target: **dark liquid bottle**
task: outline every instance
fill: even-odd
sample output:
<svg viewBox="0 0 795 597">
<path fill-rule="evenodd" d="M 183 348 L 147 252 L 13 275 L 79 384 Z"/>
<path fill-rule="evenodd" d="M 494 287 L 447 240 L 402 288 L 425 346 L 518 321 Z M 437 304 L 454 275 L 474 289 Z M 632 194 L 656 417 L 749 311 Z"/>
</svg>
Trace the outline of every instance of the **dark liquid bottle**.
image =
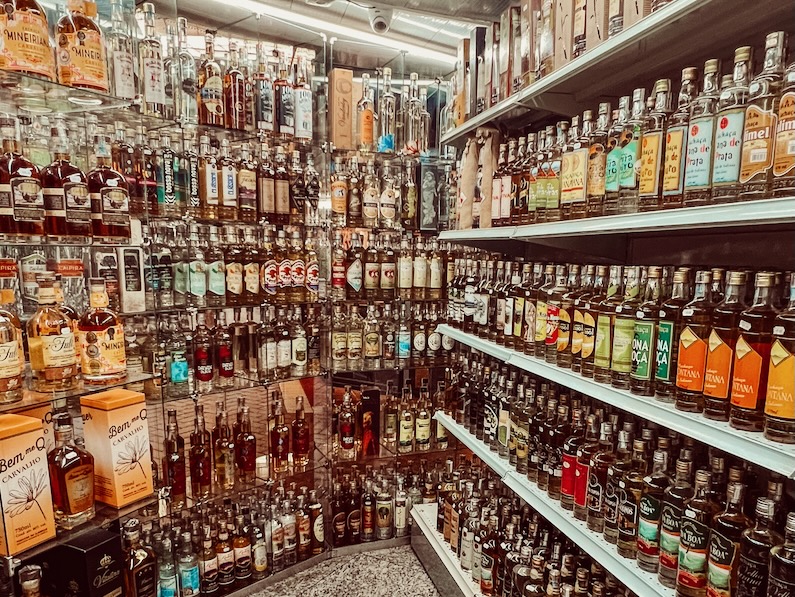
<svg viewBox="0 0 795 597">
<path fill-rule="evenodd" d="M 610 383 L 612 378 L 611 369 L 611 364 L 616 307 L 621 304 L 623 297 L 623 279 L 621 266 L 611 266 L 609 279 L 605 299 L 598 304 L 593 306 L 593 312 L 596 323 L 596 330 L 593 367 L 593 380 L 602 383 Z M 637 287 L 634 292 L 637 297 Z"/>
<path fill-rule="evenodd" d="M 711 271 L 699 271 L 697 275 L 694 299 L 682 308 L 680 321 L 681 329 L 678 346 L 676 382 L 677 387 L 675 405 L 677 409 L 689 412 L 702 412 L 704 407 L 703 402 L 703 389 L 709 332 L 713 305 L 711 299 Z"/>
<path fill-rule="evenodd" d="M 775 503 L 768 498 L 760 497 L 757 501 L 755 513 L 756 517 L 755 527 L 744 530 L 739 541 L 739 564 L 737 576 L 736 591 L 737 597 L 763 597 L 767 595 L 770 560 L 770 554 L 772 547 L 783 544 L 783 537 L 771 528 L 774 524 L 773 520 L 775 513 Z"/>
<path fill-rule="evenodd" d="M 792 595 L 795 590 L 795 513 L 788 513 L 785 530 L 785 540 L 783 544 L 777 545 L 770 550 L 770 574 L 768 580 L 768 595 Z"/>
<path fill-rule="evenodd" d="M 103 243 L 121 243 L 128 242 L 130 238 L 129 193 L 126 178 L 121 174 L 112 168 L 111 144 L 108 136 L 101 132 L 95 138 L 96 166 L 87 176 L 88 190 L 91 202 L 91 219 L 93 236 L 96 241 Z"/>
<path fill-rule="evenodd" d="M 661 275 L 663 270 L 655 265 L 648 269 L 647 280 L 643 302 L 639 305 L 634 314 L 635 319 L 633 328 L 632 359 L 629 386 L 631 393 L 642 396 L 653 396 L 655 389 L 654 373 L 656 354 L 657 329 L 663 294 Z"/>
<path fill-rule="evenodd" d="M 686 275 L 684 271 L 674 272 L 671 298 L 664 302 L 659 312 L 659 320 L 657 324 L 657 331 L 655 357 L 655 395 L 658 400 L 670 403 L 674 402 L 676 388 L 675 384 L 677 367 L 677 350 L 681 328 L 680 315 L 682 309 L 689 299 Z"/>
<path fill-rule="evenodd" d="M 795 276 L 790 272 L 790 298 L 788 307 L 777 316 L 773 329 L 773 343 L 771 347 L 765 410 L 765 438 L 784 443 L 795 443 Z"/>
<path fill-rule="evenodd" d="M 694 496 L 694 490 L 692 485 L 693 463 L 690 459 L 681 458 L 676 462 L 674 482 L 664 491 L 660 522 L 659 557 L 658 579 L 661 584 L 670 588 L 675 588 L 677 574 L 680 540 L 681 522 L 685 503 Z"/>
<path fill-rule="evenodd" d="M 732 427 L 748 431 L 762 431 L 764 420 L 763 415 L 767 390 L 767 382 L 771 351 L 773 327 L 777 312 L 772 304 L 775 274 L 768 272 L 760 272 L 756 274 L 754 299 L 751 307 L 742 313 L 739 323 L 740 331 L 734 353 L 731 398 L 730 423 Z"/>
<path fill-rule="evenodd" d="M 735 345 L 740 331 L 738 325 L 741 314 L 747 307 L 744 300 L 746 276 L 745 272 L 734 271 L 729 274 L 729 282 L 724 301 L 713 309 L 704 378 L 704 416 L 710 419 L 728 421 L 729 415 L 729 401 Z"/>
<path fill-rule="evenodd" d="M 2 113 L 0 117 L 0 136 L 2 137 L 3 153 L 0 157 L 0 185 L 3 189 L 0 193 L 0 204 L 3 208 L 5 214 L 0 216 L 0 234 L 6 241 L 19 242 L 39 242 L 44 234 L 44 199 L 41 187 L 41 180 L 38 167 L 31 161 L 20 153 L 20 139 L 19 122 L 14 115 Z"/>
<path fill-rule="evenodd" d="M 712 526 L 708 551 L 707 576 L 707 594 L 711 595 L 726 591 L 730 594 L 736 594 L 738 577 L 740 542 L 745 531 L 752 526 L 752 521 L 743 511 L 743 505 L 745 494 L 745 486 L 740 481 L 733 481 L 729 483 L 727 494 L 727 504 L 724 511 L 714 516 Z"/>
<path fill-rule="evenodd" d="M 686 502 L 680 524 L 680 553 L 683 557 L 679 559 L 676 582 L 676 597 L 702 597 L 706 596 L 707 576 L 707 560 L 706 556 L 709 542 L 710 526 L 713 518 L 719 509 L 719 505 L 710 499 L 710 472 L 703 470 L 696 471 L 694 496 Z M 705 556 L 687 558 L 691 551 Z"/>
</svg>

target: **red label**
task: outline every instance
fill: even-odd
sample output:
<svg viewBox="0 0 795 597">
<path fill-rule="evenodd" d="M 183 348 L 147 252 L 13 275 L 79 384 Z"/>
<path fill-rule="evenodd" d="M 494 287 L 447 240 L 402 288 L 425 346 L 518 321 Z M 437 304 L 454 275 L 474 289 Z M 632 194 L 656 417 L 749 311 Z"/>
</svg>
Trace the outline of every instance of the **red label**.
<svg viewBox="0 0 795 597">
<path fill-rule="evenodd" d="M 12 259 L 0 259 L 0 278 L 15 278 L 18 276 L 18 272 L 17 261 Z"/>
<path fill-rule="evenodd" d="M 574 499 L 575 505 L 585 508 L 587 501 L 587 487 L 590 474 L 590 466 L 577 461 L 575 468 L 575 486 Z"/>
<path fill-rule="evenodd" d="M 550 346 L 556 346 L 558 341 L 560 310 L 559 306 L 548 302 L 547 307 L 546 334 L 545 345 Z"/>
<path fill-rule="evenodd" d="M 576 465 L 577 461 L 576 456 L 564 454 L 562 460 L 561 494 L 571 497 L 575 496 L 576 478 Z"/>
</svg>

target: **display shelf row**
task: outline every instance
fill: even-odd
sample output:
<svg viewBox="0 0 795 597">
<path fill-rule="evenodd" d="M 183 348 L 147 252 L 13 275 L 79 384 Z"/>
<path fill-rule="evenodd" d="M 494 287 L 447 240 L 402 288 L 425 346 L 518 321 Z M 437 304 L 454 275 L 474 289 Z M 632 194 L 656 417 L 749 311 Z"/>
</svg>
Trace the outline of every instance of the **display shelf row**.
<svg viewBox="0 0 795 597">
<path fill-rule="evenodd" d="M 765 439 L 761 433 L 746 432 L 732 428 L 728 423 L 712 420 L 675 409 L 673 405 L 658 401 L 653 398 L 634 395 L 627 391 L 616 389 L 567 370 L 557 367 L 444 324 L 438 327 L 440 332 L 459 342 L 518 368 L 592 397 L 600 401 L 636 415 L 683 434 L 703 443 L 733 454 L 740 454 L 747 461 L 791 478 L 795 478 L 795 446 L 772 442 Z"/>
<path fill-rule="evenodd" d="M 755 32 L 772 30 L 791 20 L 788 9 L 776 2 L 748 3 L 741 0 L 677 0 L 665 6 L 535 82 L 442 135 L 441 144 L 463 145 L 467 136 L 479 127 L 533 119 L 531 112 L 572 114 L 592 106 L 605 96 L 614 96 L 617 89 L 626 89 L 641 83 L 652 84 L 653 72 L 667 72 L 702 59 L 728 57 L 730 51 L 742 42 L 751 39 Z M 704 32 L 704 23 L 709 23 L 710 34 Z"/>
<path fill-rule="evenodd" d="M 481 441 L 443 412 L 434 416 L 443 423 L 446 429 L 498 474 L 509 488 L 582 549 L 597 561 L 609 572 L 636 594 L 646 597 L 673 597 L 674 591 L 659 584 L 656 575 L 642 570 L 636 565 L 635 560 L 626 559 L 618 555 L 614 547 L 598 535 L 588 530 L 585 523 L 574 518 L 556 502 L 551 501 L 544 492 L 531 485 L 527 478 L 519 474 L 509 466 L 507 461 L 500 458 Z M 438 536 L 439 549 L 448 553 L 454 567 L 460 571 L 457 560 L 431 524 L 431 529 Z"/>
</svg>

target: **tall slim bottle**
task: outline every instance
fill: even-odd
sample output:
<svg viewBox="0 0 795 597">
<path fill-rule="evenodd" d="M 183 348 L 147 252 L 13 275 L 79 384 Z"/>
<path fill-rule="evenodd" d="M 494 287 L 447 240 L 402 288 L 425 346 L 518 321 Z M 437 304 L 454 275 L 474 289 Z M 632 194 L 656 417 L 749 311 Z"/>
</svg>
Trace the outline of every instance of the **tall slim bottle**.
<svg viewBox="0 0 795 597">
<path fill-rule="evenodd" d="M 608 141 L 608 135 L 611 123 L 611 103 L 600 103 L 598 113 L 596 125 L 590 133 L 588 139 L 588 154 L 586 192 L 586 217 L 594 217 L 601 216 L 603 212 L 606 187 L 606 158 L 609 150 Z"/>
<path fill-rule="evenodd" d="M 165 90 L 165 75 L 163 63 L 163 51 L 161 42 L 155 34 L 155 9 L 154 4 L 146 2 L 141 7 L 144 20 L 144 38 L 138 42 L 138 79 L 141 83 L 140 93 L 142 110 L 144 114 L 163 116 L 165 112 L 166 97 Z"/>
<path fill-rule="evenodd" d="M 620 213 L 634 213 L 638 211 L 638 190 L 640 166 L 642 151 L 642 135 L 647 117 L 646 106 L 646 89 L 638 88 L 633 91 L 631 116 L 623 128 L 619 145 L 621 152 L 618 174 L 619 192 L 618 209 Z"/>
<path fill-rule="evenodd" d="M 675 405 L 677 409 L 689 412 L 702 412 L 704 408 L 703 387 L 713 304 L 711 298 L 711 272 L 705 270 L 697 272 L 694 298 L 682 308 L 680 320 L 681 330 L 679 337 L 677 360 L 676 385 L 677 387 Z"/>
<path fill-rule="evenodd" d="M 394 93 L 392 91 L 391 68 L 385 67 L 383 70 L 384 79 L 383 86 L 383 92 L 380 94 L 378 112 L 379 131 L 378 144 L 378 151 L 384 153 L 394 153 L 396 145 L 396 101 Z"/>
<path fill-rule="evenodd" d="M 795 301 L 795 275 L 790 274 L 790 286 L 789 303 L 786 309 L 779 313 L 774 323 L 773 332 L 773 343 L 771 347 L 766 400 L 765 405 L 765 437 L 771 440 L 786 443 L 795 443 L 795 371 Z"/>
<path fill-rule="evenodd" d="M 215 33 L 208 29 L 205 34 L 205 56 L 198 70 L 198 90 L 197 94 L 198 104 L 198 122 L 203 125 L 224 126 L 225 118 L 224 119 L 225 109 L 223 89 L 223 76 L 220 66 L 214 57 Z"/>
<path fill-rule="evenodd" d="M 689 128 L 687 143 L 687 159 L 684 180 L 684 206 L 707 205 L 711 200 L 711 182 L 715 128 L 715 118 L 719 89 L 721 65 L 719 59 L 710 59 L 705 62 L 702 92 L 691 102 Z"/>
<path fill-rule="evenodd" d="M 655 396 L 659 401 L 674 403 L 676 392 L 677 363 L 679 339 L 681 328 L 680 315 L 683 308 L 689 301 L 689 291 L 686 271 L 676 271 L 673 276 L 673 284 L 671 297 L 664 302 L 659 312 L 659 320 L 657 324 L 657 332 L 654 369 L 655 389 Z"/>
<path fill-rule="evenodd" d="M 684 179 L 686 164 L 689 129 L 690 106 L 697 93 L 697 86 L 698 70 L 693 67 L 683 69 L 679 94 L 675 111 L 668 119 L 662 181 L 662 206 L 664 209 L 682 207 L 684 199 Z"/>
<path fill-rule="evenodd" d="M 638 211 L 650 211 L 659 209 L 665 152 L 666 132 L 669 117 L 672 112 L 671 103 L 671 79 L 660 79 L 655 83 L 654 92 L 654 105 L 643 125 L 638 190 Z"/>
</svg>

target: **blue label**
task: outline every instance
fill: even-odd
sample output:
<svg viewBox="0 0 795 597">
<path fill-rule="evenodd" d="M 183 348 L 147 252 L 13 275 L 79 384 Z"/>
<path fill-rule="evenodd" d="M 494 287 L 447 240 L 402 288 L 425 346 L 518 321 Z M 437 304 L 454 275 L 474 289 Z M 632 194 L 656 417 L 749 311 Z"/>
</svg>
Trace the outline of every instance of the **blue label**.
<svg viewBox="0 0 795 597">
<path fill-rule="evenodd" d="M 393 134 L 387 134 L 379 137 L 378 144 L 378 151 L 383 152 L 394 151 L 395 145 L 395 140 Z"/>
<path fill-rule="evenodd" d="M 605 186 L 606 192 L 619 192 L 619 163 L 622 152 L 620 148 L 616 147 L 606 155 Z"/>
<path fill-rule="evenodd" d="M 170 368 L 170 378 L 172 383 L 184 383 L 188 381 L 188 364 L 183 353 L 172 353 L 172 360 Z"/>
<path fill-rule="evenodd" d="M 180 571 L 180 575 L 183 597 L 188 597 L 199 594 L 200 586 L 200 578 L 198 565 L 190 568 L 182 568 Z"/>
<path fill-rule="evenodd" d="M 410 332 L 406 331 L 404 332 L 402 331 L 398 333 L 397 354 L 398 358 L 409 358 L 410 354 L 411 343 L 411 339 Z"/>
<path fill-rule="evenodd" d="M 177 581 L 176 576 L 165 578 L 160 578 L 159 589 L 159 597 L 177 597 Z"/>
</svg>

